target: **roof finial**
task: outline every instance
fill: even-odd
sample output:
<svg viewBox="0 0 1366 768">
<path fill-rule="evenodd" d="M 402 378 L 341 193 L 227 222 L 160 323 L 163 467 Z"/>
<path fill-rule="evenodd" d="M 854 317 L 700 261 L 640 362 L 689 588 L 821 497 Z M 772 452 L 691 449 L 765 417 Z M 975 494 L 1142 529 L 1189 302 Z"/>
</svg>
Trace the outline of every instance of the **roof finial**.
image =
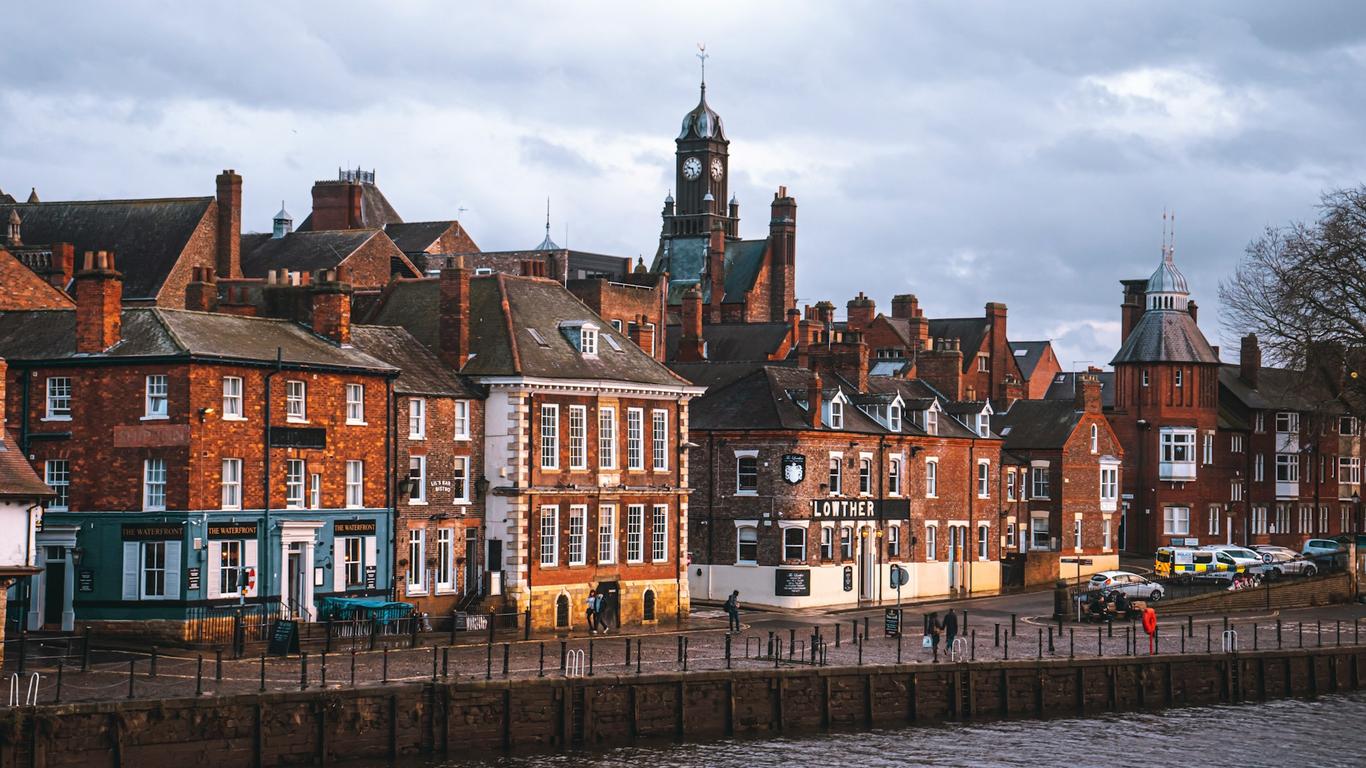
<svg viewBox="0 0 1366 768">
<path fill-rule="evenodd" d="M 1169 259 L 1174 260 L 1175 240 L 1175 213 L 1173 208 L 1171 215 L 1170 240 L 1168 250 Z"/>
<path fill-rule="evenodd" d="M 550 199 L 547 195 L 546 208 L 546 221 L 545 225 L 546 239 L 549 240 L 550 234 Z"/>
<path fill-rule="evenodd" d="M 699 52 L 695 54 L 701 63 L 701 88 L 704 93 L 705 91 L 705 61 L 709 56 L 705 50 L 705 43 L 699 42 L 697 46 Z"/>
</svg>

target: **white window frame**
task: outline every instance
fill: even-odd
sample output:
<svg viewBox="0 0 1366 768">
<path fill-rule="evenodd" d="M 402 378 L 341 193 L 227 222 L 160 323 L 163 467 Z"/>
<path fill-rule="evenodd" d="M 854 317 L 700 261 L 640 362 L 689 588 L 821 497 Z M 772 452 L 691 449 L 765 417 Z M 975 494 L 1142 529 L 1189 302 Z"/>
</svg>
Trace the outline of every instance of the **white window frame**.
<svg viewBox="0 0 1366 768">
<path fill-rule="evenodd" d="M 1221 529 L 1222 508 L 1217 505 L 1209 505 L 1207 508 L 1207 533 L 1211 536 L 1219 536 Z"/>
<path fill-rule="evenodd" d="M 599 463 L 599 469 L 610 470 L 616 468 L 616 442 L 617 438 L 616 421 L 616 409 L 612 406 L 603 406 L 599 408 L 598 421 Z"/>
<path fill-rule="evenodd" d="M 305 508 L 305 497 L 304 488 L 306 469 L 304 459 L 286 459 L 285 497 L 287 509 L 300 509 Z"/>
<path fill-rule="evenodd" d="M 569 452 L 568 461 L 570 470 L 584 470 L 588 469 L 587 446 L 587 407 L 583 405 L 569 405 L 568 410 L 568 444 Z"/>
<path fill-rule="evenodd" d="M 1265 469 L 1264 454 L 1260 453 L 1254 455 L 1254 465 L 1253 469 L 1254 481 L 1261 482 L 1265 480 Z"/>
<path fill-rule="evenodd" d="M 782 562 L 805 562 L 807 545 L 807 529 L 799 526 L 786 526 L 781 529 L 782 541 Z M 789 543 L 789 536 L 794 536 L 796 543 Z M 797 555 L 792 555 L 791 550 L 795 546 Z"/>
<path fill-rule="evenodd" d="M 1102 463 L 1099 470 L 1100 474 L 1100 507 L 1102 511 L 1116 511 L 1118 507 L 1119 491 L 1119 465 L 1114 463 Z"/>
<path fill-rule="evenodd" d="M 364 403 L 364 385 L 357 383 L 347 383 L 345 387 L 346 401 L 346 424 L 366 426 Z"/>
<path fill-rule="evenodd" d="M 1275 478 L 1277 483 L 1298 483 L 1300 479 L 1300 458 L 1297 454 L 1277 453 L 1276 457 Z"/>
<path fill-rule="evenodd" d="M 925 494 L 926 498 L 937 498 L 937 473 L 938 457 L 927 457 L 925 461 Z"/>
<path fill-rule="evenodd" d="M 834 536 L 834 527 L 829 525 L 825 525 L 821 527 L 819 556 L 821 560 L 833 560 L 835 551 Z"/>
<path fill-rule="evenodd" d="M 854 550 L 854 530 L 852 526 L 843 524 L 840 528 L 839 543 L 840 560 L 847 562 L 853 560 Z"/>
<path fill-rule="evenodd" d="M 645 504 L 632 504 L 627 506 L 626 553 L 626 563 L 631 564 L 644 563 L 644 526 Z"/>
<path fill-rule="evenodd" d="M 988 561 L 990 553 L 989 551 L 990 545 L 990 528 L 989 524 L 983 523 L 978 523 L 977 528 L 977 555 L 979 561 Z"/>
<path fill-rule="evenodd" d="M 1111 550 L 1112 546 L 1112 519 L 1108 516 L 1102 517 L 1102 551 L 1107 552 Z"/>
<path fill-rule="evenodd" d="M 145 413 L 141 420 L 160 420 L 169 418 L 169 390 L 168 377 L 164 374 L 150 374 L 145 377 Z"/>
<path fill-rule="evenodd" d="M 1190 507 L 1168 506 L 1163 508 L 1163 535 L 1174 536 L 1190 536 Z"/>
<path fill-rule="evenodd" d="M 843 457 L 842 453 L 836 452 L 830 452 L 827 464 L 827 475 L 828 495 L 833 496 L 841 495 L 842 491 L 842 467 Z"/>
<path fill-rule="evenodd" d="M 426 581 L 425 552 L 426 536 L 426 528 L 408 528 L 408 564 L 406 580 L 407 593 L 412 594 L 426 594 L 427 590 Z"/>
<path fill-rule="evenodd" d="M 567 565 L 572 566 L 582 566 L 587 564 L 587 505 L 575 504 L 569 506 L 567 549 Z"/>
<path fill-rule="evenodd" d="M 1030 499 L 1050 499 L 1051 489 L 1050 465 L 1046 462 L 1031 464 L 1030 473 Z"/>
<path fill-rule="evenodd" d="M 595 326 L 585 325 L 580 327 L 580 351 L 586 356 L 596 356 L 598 349 L 598 330 Z"/>
<path fill-rule="evenodd" d="M 601 505 L 598 510 L 598 565 L 615 564 L 617 557 L 616 507 L 612 505 Z"/>
<path fill-rule="evenodd" d="M 452 468 L 452 504 L 467 504 L 471 502 L 471 477 L 470 473 L 471 457 L 467 456 L 454 456 Z"/>
<path fill-rule="evenodd" d="M 54 376 L 46 378 L 46 403 L 44 421 L 70 421 L 72 417 L 72 378 L 67 376 Z"/>
<path fill-rule="evenodd" d="M 652 411 L 652 458 L 654 471 L 668 471 L 669 467 L 668 454 L 668 439 L 669 427 L 668 410 L 656 409 Z"/>
<path fill-rule="evenodd" d="M 1202 444 L 1202 463 L 1205 465 L 1211 465 L 1214 461 L 1214 433 L 1208 432 L 1203 435 Z"/>
<path fill-rule="evenodd" d="M 1244 452 L 1245 446 L 1244 436 L 1241 434 L 1235 433 L 1230 435 L 1230 453 L 1240 453 Z"/>
<path fill-rule="evenodd" d="M 1094 423 L 1090 425 L 1090 453 L 1095 454 L 1099 453 L 1099 426 Z"/>
<path fill-rule="evenodd" d="M 904 460 L 902 456 L 900 454 L 889 456 L 887 495 L 891 497 L 901 497 L 902 491 Z"/>
<path fill-rule="evenodd" d="M 1016 501 L 1016 478 L 1017 472 L 1013 469 L 1006 469 L 1006 501 L 1011 502 Z"/>
<path fill-rule="evenodd" d="M 736 496 L 752 496 L 757 495 L 758 487 L 758 467 L 757 450 L 738 450 L 734 452 L 736 464 Z M 753 462 L 752 485 L 746 486 L 742 479 L 748 474 L 741 471 L 741 464 L 746 461 Z"/>
<path fill-rule="evenodd" d="M 754 525 L 736 525 L 736 565 L 756 565 L 758 558 L 758 527 Z M 749 558 L 742 557 L 746 544 L 752 544 L 755 557 Z M 745 541 L 747 535 L 752 538 L 752 542 Z"/>
<path fill-rule="evenodd" d="M 442 527 L 437 529 L 436 550 L 436 557 L 437 565 L 433 580 L 435 593 L 448 593 L 456 591 L 456 572 L 454 560 L 454 551 L 455 529 L 450 527 Z"/>
<path fill-rule="evenodd" d="M 315 509 L 321 508 L 321 475 L 318 473 L 313 473 L 309 476 L 308 497 L 308 507 Z"/>
<path fill-rule="evenodd" d="M 1353 456 L 1341 456 L 1338 462 L 1338 479 L 1340 484 L 1352 485 L 1356 485 L 1360 483 L 1360 458 Z"/>
<path fill-rule="evenodd" d="M 657 563 L 667 562 L 669 558 L 669 506 L 665 504 L 654 504 L 652 511 L 651 542 L 651 561 Z"/>
<path fill-rule="evenodd" d="M 627 442 L 626 446 L 627 460 L 627 469 L 633 471 L 643 471 L 645 467 L 644 456 L 644 425 L 643 420 L 644 412 L 643 408 L 627 408 Z"/>
<path fill-rule="evenodd" d="M 242 506 L 242 477 L 243 461 L 239 458 L 222 458 L 220 469 L 220 510 L 240 510 Z"/>
<path fill-rule="evenodd" d="M 539 563 L 542 568 L 553 568 L 558 565 L 559 553 L 559 507 L 552 505 L 544 505 L 540 507 L 539 531 Z"/>
<path fill-rule="evenodd" d="M 1029 524 L 1029 550 L 1052 551 L 1051 523 L 1047 513 L 1039 514 L 1031 513 Z"/>
<path fill-rule="evenodd" d="M 901 558 L 901 538 L 900 534 L 901 530 L 900 525 L 889 524 L 886 529 L 887 547 L 887 554 L 889 558 L 894 557 Z"/>
<path fill-rule="evenodd" d="M 889 406 L 888 417 L 888 422 L 890 431 L 895 432 L 901 432 L 902 410 L 900 405 L 894 403 Z"/>
<path fill-rule="evenodd" d="M 149 458 L 144 460 L 143 485 L 143 511 L 166 511 L 167 466 L 165 458 Z"/>
<path fill-rule="evenodd" d="M 409 398 L 408 407 L 408 423 L 409 427 L 408 438 L 412 440 L 426 440 L 427 422 L 426 399 L 422 397 Z"/>
<path fill-rule="evenodd" d="M 925 557 L 926 561 L 937 561 L 937 537 L 938 526 L 937 522 L 926 522 L 925 543 Z"/>
<path fill-rule="evenodd" d="M 551 403 L 542 403 L 540 409 L 539 441 L 540 455 L 540 468 L 544 470 L 559 470 L 559 405 Z"/>
<path fill-rule="evenodd" d="M 990 498 L 990 459 L 979 459 L 977 463 L 976 475 L 977 493 L 978 499 L 985 499 Z"/>
<path fill-rule="evenodd" d="M 1258 433 L 1265 433 L 1265 411 L 1256 411 L 1254 414 L 1254 431 Z"/>
<path fill-rule="evenodd" d="M 1074 518 L 1073 533 L 1073 548 L 1075 552 L 1080 552 L 1083 548 L 1083 522 L 1080 517 Z"/>
<path fill-rule="evenodd" d="M 421 506 L 428 504 L 428 469 L 427 456 L 423 454 L 409 454 L 409 471 L 408 478 L 416 481 L 408 501 L 409 505 Z"/>
<path fill-rule="evenodd" d="M 1288 411 L 1278 411 L 1275 415 L 1275 425 L 1277 434 L 1297 434 L 1300 430 L 1300 420 L 1298 412 Z"/>
<path fill-rule="evenodd" d="M 68 459 L 49 459 L 44 462 L 44 481 L 57 494 L 48 502 L 47 509 L 54 511 L 64 511 L 69 508 L 70 500 L 70 464 Z"/>
<path fill-rule="evenodd" d="M 294 423 L 307 423 L 307 386 L 304 380 L 286 380 L 286 421 Z"/>
<path fill-rule="evenodd" d="M 243 378 L 236 376 L 223 376 L 222 381 L 222 419 L 226 421 L 245 421 L 244 402 L 244 391 L 245 387 Z"/>
<path fill-rule="evenodd" d="M 457 441 L 469 441 L 471 437 L 471 404 L 469 400 L 458 399 L 453 401 L 453 439 Z"/>
<path fill-rule="evenodd" d="M 360 460 L 347 460 L 345 467 L 345 507 L 350 508 L 364 508 L 364 462 Z"/>
<path fill-rule="evenodd" d="M 136 546 L 138 554 L 138 570 L 139 598 L 143 600 L 156 600 L 175 599 L 179 597 L 178 590 L 173 595 L 170 587 L 173 581 L 178 582 L 179 562 L 172 562 L 172 552 L 178 554 L 180 542 L 167 540 L 140 541 Z M 160 574 L 160 588 L 156 590 L 149 589 L 150 575 Z M 153 552 L 160 552 L 160 566 L 148 562 Z"/>
<path fill-rule="evenodd" d="M 874 464 L 872 454 L 860 454 L 859 463 L 859 496 L 871 496 L 873 492 L 873 479 Z"/>
<path fill-rule="evenodd" d="M 831 429 L 843 429 L 843 415 L 842 402 L 837 399 L 832 399 L 829 403 L 829 425 Z"/>
<path fill-rule="evenodd" d="M 929 407 L 925 413 L 925 430 L 928 435 L 934 436 L 938 436 L 938 411 L 933 407 Z"/>
</svg>

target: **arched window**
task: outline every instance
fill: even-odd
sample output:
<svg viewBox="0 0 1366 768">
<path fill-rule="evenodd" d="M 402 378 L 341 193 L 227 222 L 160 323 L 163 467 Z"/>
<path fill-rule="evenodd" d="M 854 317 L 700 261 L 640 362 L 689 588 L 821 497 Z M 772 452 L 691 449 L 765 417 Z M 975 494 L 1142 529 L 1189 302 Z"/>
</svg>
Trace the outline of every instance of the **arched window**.
<svg viewBox="0 0 1366 768">
<path fill-rule="evenodd" d="M 784 552 L 784 561 L 805 562 L 806 538 L 806 529 L 798 527 L 790 527 L 783 530 Z"/>
<path fill-rule="evenodd" d="M 1099 433 L 1098 425 L 1092 424 L 1090 428 L 1090 453 L 1098 453 Z"/>
<path fill-rule="evenodd" d="M 737 528 L 737 562 L 745 564 L 753 564 L 757 562 L 758 545 L 757 540 L 757 528 L 750 526 Z"/>
<path fill-rule="evenodd" d="M 872 491 L 872 460 L 869 458 L 860 458 L 860 464 L 859 487 L 859 493 L 863 495 L 870 495 Z"/>
<path fill-rule="evenodd" d="M 555 624 L 556 628 L 568 628 L 570 620 L 570 600 L 569 596 L 565 594 L 561 594 L 557 599 L 556 604 L 556 613 Z"/>
<path fill-rule="evenodd" d="M 647 589 L 644 594 L 643 599 L 642 617 L 644 621 L 654 621 L 656 617 L 656 596 L 653 589 Z"/>
</svg>

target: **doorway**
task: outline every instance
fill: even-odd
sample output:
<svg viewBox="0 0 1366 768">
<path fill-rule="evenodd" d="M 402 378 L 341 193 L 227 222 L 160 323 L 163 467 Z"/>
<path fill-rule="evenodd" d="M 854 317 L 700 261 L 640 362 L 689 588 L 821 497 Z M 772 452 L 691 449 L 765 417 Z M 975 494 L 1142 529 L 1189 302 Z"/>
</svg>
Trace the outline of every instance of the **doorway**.
<svg viewBox="0 0 1366 768">
<path fill-rule="evenodd" d="M 614 627 L 621 627 L 620 612 L 620 589 L 619 582 L 600 582 L 597 587 L 598 592 L 604 599 L 604 620 Z"/>
<path fill-rule="evenodd" d="M 465 539 L 464 590 L 466 595 L 482 593 L 482 586 L 478 577 L 478 553 L 479 549 L 478 534 L 478 528 L 465 528 Z"/>
<path fill-rule="evenodd" d="M 859 528 L 859 550 L 858 554 L 859 582 L 859 600 L 873 600 L 877 598 L 876 591 L 876 584 L 877 538 L 872 527 L 864 526 Z"/>
<path fill-rule="evenodd" d="M 287 608 L 291 618 L 301 618 L 303 614 L 305 574 L 302 572 L 304 555 L 302 542 L 293 542 L 288 545 L 286 560 L 286 588 Z"/>
<path fill-rule="evenodd" d="M 66 548 L 62 546 L 46 546 L 45 551 L 45 568 L 46 580 L 43 599 L 43 626 L 61 628 L 66 605 Z"/>
</svg>

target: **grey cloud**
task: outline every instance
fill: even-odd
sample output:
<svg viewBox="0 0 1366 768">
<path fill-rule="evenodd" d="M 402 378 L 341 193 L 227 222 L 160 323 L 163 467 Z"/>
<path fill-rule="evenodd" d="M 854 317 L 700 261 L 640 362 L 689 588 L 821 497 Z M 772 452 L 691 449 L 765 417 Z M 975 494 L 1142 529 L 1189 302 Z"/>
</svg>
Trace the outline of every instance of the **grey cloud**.
<svg viewBox="0 0 1366 768">
<path fill-rule="evenodd" d="M 519 141 L 520 155 L 524 161 L 559 173 L 574 174 L 580 177 L 592 177 L 600 175 L 601 169 L 579 153 L 571 148 L 532 136 L 524 136 Z"/>
</svg>

